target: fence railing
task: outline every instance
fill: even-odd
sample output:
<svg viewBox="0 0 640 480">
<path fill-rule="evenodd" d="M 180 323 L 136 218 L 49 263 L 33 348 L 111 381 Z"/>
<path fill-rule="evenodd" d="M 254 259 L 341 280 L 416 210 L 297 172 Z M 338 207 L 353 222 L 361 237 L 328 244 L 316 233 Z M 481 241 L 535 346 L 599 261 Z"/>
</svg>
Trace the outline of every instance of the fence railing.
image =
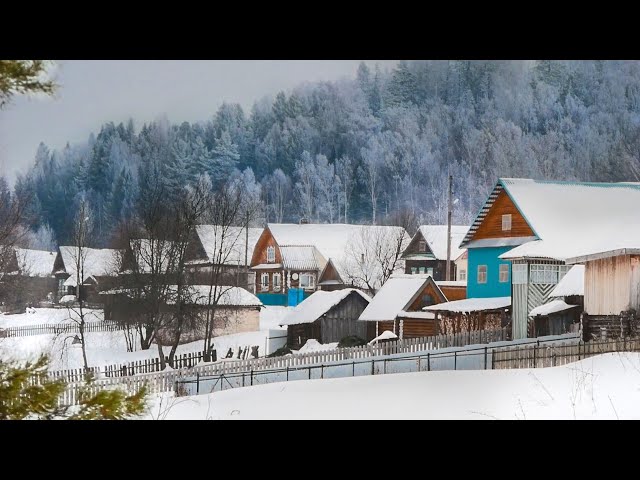
<svg viewBox="0 0 640 480">
<path fill-rule="evenodd" d="M 14 327 L 0 328 L 0 337 L 15 337 L 30 336 L 46 334 L 75 333 L 79 333 L 79 325 L 74 322 L 68 322 L 66 323 L 48 323 L 28 325 Z M 91 321 L 85 323 L 85 332 L 100 332 L 121 330 L 125 328 L 119 323 L 107 321 Z"/>
</svg>

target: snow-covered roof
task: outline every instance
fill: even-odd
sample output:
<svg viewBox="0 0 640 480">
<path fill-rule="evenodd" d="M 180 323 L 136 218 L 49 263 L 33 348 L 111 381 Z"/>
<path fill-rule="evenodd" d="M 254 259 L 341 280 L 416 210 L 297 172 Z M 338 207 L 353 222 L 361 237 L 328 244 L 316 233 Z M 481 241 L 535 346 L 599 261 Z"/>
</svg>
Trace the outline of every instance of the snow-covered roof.
<svg viewBox="0 0 640 480">
<path fill-rule="evenodd" d="M 545 258 L 561 260 L 598 251 L 603 251 L 638 246 L 640 235 L 640 216 L 637 209 L 640 204 L 640 185 L 633 183 L 594 183 L 549 181 L 505 178 L 500 181 L 504 188 L 536 235 L 537 239 L 525 243 L 501 255 L 501 259 L 530 258 Z"/>
<path fill-rule="evenodd" d="M 449 281 L 435 281 L 436 284 L 440 287 L 466 287 L 467 285 L 467 281 L 465 280 L 453 280 Z"/>
<path fill-rule="evenodd" d="M 312 323 L 321 317 L 351 294 L 355 292 L 368 302 L 371 302 L 371 298 L 360 290 L 350 288 L 332 291 L 316 291 L 293 309 L 282 321 L 279 325 L 287 325 L 307 323 Z"/>
<path fill-rule="evenodd" d="M 549 294 L 550 297 L 562 297 L 575 295 L 584 296 L 584 279 L 585 265 L 574 265 L 564 276 L 558 283 L 554 289 Z"/>
<path fill-rule="evenodd" d="M 418 312 L 411 312 L 403 311 L 398 314 L 397 318 L 402 318 L 425 319 L 434 319 L 436 315 L 432 312 L 424 312 L 426 311 Z"/>
<path fill-rule="evenodd" d="M 529 316 L 532 317 L 539 315 L 543 315 L 544 316 L 574 308 L 578 305 L 570 305 L 560 299 L 556 299 L 535 308 L 530 311 Z"/>
<path fill-rule="evenodd" d="M 396 334 L 388 330 L 386 330 L 370 341 L 368 344 L 371 345 L 378 343 L 381 340 L 386 340 L 397 339 L 398 337 Z"/>
<path fill-rule="evenodd" d="M 343 258 L 350 242 L 364 230 L 371 232 L 382 232 L 392 234 L 404 232 L 408 243 L 409 237 L 402 227 L 341 224 L 281 224 L 271 223 L 267 225 L 278 245 L 314 245 L 325 259 L 339 259 Z"/>
<path fill-rule="evenodd" d="M 209 262 L 213 262 L 221 259 L 223 264 L 230 265 L 245 265 L 245 245 L 248 245 L 247 254 L 247 261 L 250 262 L 258 239 L 263 232 L 263 228 L 248 228 L 248 244 L 246 241 L 247 230 L 243 227 L 211 225 L 198 225 L 195 230 L 205 250 Z"/>
<path fill-rule="evenodd" d="M 254 295 L 245 289 L 240 287 L 228 286 L 217 286 L 218 292 L 223 291 L 216 305 L 225 306 L 235 306 L 256 307 L 263 306 L 263 303 Z M 210 285 L 188 285 L 185 290 L 187 296 L 188 294 L 190 304 L 205 305 L 209 304 L 209 294 L 211 290 Z M 122 288 L 116 288 L 99 293 L 102 295 L 127 294 L 134 292 L 134 289 Z M 167 287 L 167 298 L 171 298 L 171 296 L 177 292 L 177 285 L 172 285 Z M 166 304 L 172 304 L 176 301 L 168 300 Z M 215 291 L 211 291 L 212 296 L 215 295 Z"/>
<path fill-rule="evenodd" d="M 20 271 L 25 275 L 37 277 L 46 277 L 52 275 L 55 261 L 57 253 L 48 251 L 37 250 L 31 249 L 15 248 L 16 258 Z"/>
<path fill-rule="evenodd" d="M 252 267 L 250 268 L 255 269 L 278 269 L 283 267 L 284 266 L 280 263 L 269 263 L 265 264 L 259 264 Z"/>
<path fill-rule="evenodd" d="M 130 240 L 130 245 L 134 255 L 139 273 L 150 273 L 155 270 L 159 269 L 163 272 L 169 271 L 170 262 L 175 262 L 176 255 L 174 253 L 177 249 L 178 244 L 176 242 L 164 240 L 151 240 L 144 238 Z"/>
<path fill-rule="evenodd" d="M 282 259 L 282 264 L 285 269 L 298 270 L 318 270 L 323 268 L 326 263 L 326 261 L 314 245 L 309 245 L 299 246 L 297 245 L 280 245 L 280 251 Z"/>
<path fill-rule="evenodd" d="M 385 321 L 394 320 L 401 312 L 404 316 L 404 309 L 408 307 L 411 301 L 424 287 L 431 277 L 423 274 L 398 274 L 392 276 L 385 282 L 359 317 L 359 320 L 368 321 Z"/>
<path fill-rule="evenodd" d="M 629 241 L 626 247 L 611 249 L 607 247 L 603 248 L 595 248 L 592 250 L 584 252 L 580 256 L 572 257 L 566 259 L 566 264 L 574 264 L 619 256 L 633 255 L 636 256 L 640 255 L 640 238 L 633 241 Z"/>
<path fill-rule="evenodd" d="M 505 308 L 511 306 L 511 296 L 506 297 L 474 298 L 453 301 L 425 307 L 423 307 L 423 311 L 443 311 L 461 313 L 465 313 L 478 311 L 493 310 Z"/>
<path fill-rule="evenodd" d="M 425 239 L 436 260 L 447 260 L 447 225 L 421 225 L 419 230 Z M 455 260 L 463 254 L 466 249 L 458 248 L 469 228 L 468 226 L 451 225 L 451 260 Z"/>
<path fill-rule="evenodd" d="M 83 282 L 91 276 L 114 276 L 116 275 L 119 256 L 120 252 L 115 249 L 97 249 L 84 247 L 81 251 L 84 259 L 83 266 L 83 277 L 80 282 Z M 61 246 L 59 249 L 64 265 L 65 270 L 70 276 L 69 280 L 75 285 L 76 278 L 76 261 L 78 253 L 77 247 L 71 246 Z"/>
</svg>

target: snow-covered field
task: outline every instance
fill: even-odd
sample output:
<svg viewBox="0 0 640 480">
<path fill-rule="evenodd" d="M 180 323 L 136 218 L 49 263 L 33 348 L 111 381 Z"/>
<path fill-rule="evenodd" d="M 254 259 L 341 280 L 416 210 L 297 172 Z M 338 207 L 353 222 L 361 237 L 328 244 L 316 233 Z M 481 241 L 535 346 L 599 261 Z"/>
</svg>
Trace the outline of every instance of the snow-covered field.
<svg viewBox="0 0 640 480">
<path fill-rule="evenodd" d="M 383 375 L 362 377 L 288 382 L 233 389 L 207 395 L 180 397 L 165 394 L 154 399 L 145 418 L 180 419 L 640 419 L 640 353 L 610 353 L 554 368 L 534 369 L 428 372 Z"/>
<path fill-rule="evenodd" d="M 47 353 L 51 360 L 50 369 L 70 369 L 81 368 L 83 364 L 81 346 L 71 344 L 75 333 L 68 333 L 59 335 L 48 334 L 0 339 L 0 358 L 22 360 L 33 359 L 42 353 Z M 230 347 L 236 352 L 239 347 L 259 345 L 259 355 L 264 355 L 266 349 L 275 350 L 284 343 L 284 338 L 274 338 L 286 335 L 286 329 L 281 329 L 277 324 L 283 316 L 291 309 L 287 307 L 267 307 L 261 311 L 260 330 L 255 332 L 240 333 L 218 337 L 215 341 L 218 357 L 223 357 Z M 86 338 L 88 362 L 90 366 L 99 366 L 136 361 L 159 356 L 157 346 L 153 345 L 149 350 L 139 350 L 140 346 L 136 344 L 137 351 L 127 353 L 127 346 L 123 330 L 111 332 L 90 332 L 85 334 Z M 69 323 L 69 309 L 35 309 L 36 313 L 28 313 L 12 315 L 0 315 L 0 328 L 47 323 Z M 203 347 L 202 340 L 178 346 L 177 354 L 202 351 Z M 99 321 L 103 319 L 102 310 L 94 310 L 86 317 L 86 321 Z M 162 347 L 167 354 L 171 347 Z"/>
</svg>

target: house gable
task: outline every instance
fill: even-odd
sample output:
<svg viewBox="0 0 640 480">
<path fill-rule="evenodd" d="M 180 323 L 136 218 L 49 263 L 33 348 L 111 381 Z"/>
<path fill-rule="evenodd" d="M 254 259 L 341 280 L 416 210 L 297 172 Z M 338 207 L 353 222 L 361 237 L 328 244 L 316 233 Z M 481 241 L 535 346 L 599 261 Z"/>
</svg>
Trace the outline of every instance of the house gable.
<svg viewBox="0 0 640 480">
<path fill-rule="evenodd" d="M 492 191 L 460 245 L 460 247 L 466 247 L 470 242 L 485 239 L 524 238 L 534 238 L 538 236 L 503 186 L 501 179 Z M 511 214 L 511 230 L 502 230 L 502 215 Z"/>
<path fill-rule="evenodd" d="M 54 263 L 53 274 L 59 273 L 67 273 L 63 258 L 61 253 L 58 249 Z"/>
<path fill-rule="evenodd" d="M 405 311 L 421 311 L 422 307 L 426 306 L 424 299 L 425 296 L 430 296 L 433 300 L 433 304 L 443 303 L 448 301 L 446 297 L 430 276 L 423 287 L 417 291 L 408 304 L 409 306 L 402 309 Z"/>
<path fill-rule="evenodd" d="M 329 259 L 322 271 L 318 279 L 318 283 L 321 284 L 324 282 L 329 282 L 332 284 L 343 284 L 344 280 L 340 276 L 332 260 L 333 259 Z"/>
<path fill-rule="evenodd" d="M 428 243 L 419 228 L 416 233 L 411 240 L 409 244 L 402 254 L 402 258 L 410 258 L 416 256 L 423 258 L 427 258 L 431 259 L 435 258 L 431 249 Z M 426 251 L 420 251 L 419 247 L 421 241 L 424 241 L 426 245 Z"/>
<path fill-rule="evenodd" d="M 270 263 L 267 260 L 267 248 L 271 246 L 275 247 L 275 262 L 270 262 L 276 264 L 282 264 L 282 256 L 277 241 L 268 227 L 266 227 L 260 236 L 256 244 L 251 261 L 250 267 L 253 267 L 257 265 Z"/>
<path fill-rule="evenodd" d="M 185 259 L 192 262 L 197 261 L 202 261 L 202 263 L 208 263 L 209 261 L 206 251 L 201 240 L 200 236 L 195 230 L 191 232 L 187 245 L 185 255 Z"/>
</svg>

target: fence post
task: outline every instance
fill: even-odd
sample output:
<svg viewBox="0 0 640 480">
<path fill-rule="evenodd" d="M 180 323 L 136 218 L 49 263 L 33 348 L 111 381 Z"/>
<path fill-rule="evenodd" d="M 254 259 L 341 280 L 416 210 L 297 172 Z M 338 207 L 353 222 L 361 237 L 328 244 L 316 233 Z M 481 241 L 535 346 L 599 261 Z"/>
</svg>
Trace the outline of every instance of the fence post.
<svg viewBox="0 0 640 480">
<path fill-rule="evenodd" d="M 375 375 L 374 364 L 375 360 L 372 360 L 371 365 L 371 375 Z"/>
<path fill-rule="evenodd" d="M 492 370 L 496 369 L 495 368 L 495 349 L 492 349 Z"/>
<path fill-rule="evenodd" d="M 457 370 L 457 351 L 454 351 L 454 371 Z"/>
<path fill-rule="evenodd" d="M 325 378 L 323 376 L 323 374 L 324 366 L 325 365 L 321 364 L 321 379 Z"/>
<path fill-rule="evenodd" d="M 488 347 L 485 346 L 484 349 L 484 368 L 486 371 L 487 367 L 487 351 Z"/>
<path fill-rule="evenodd" d="M 352 377 L 355 377 L 355 360 L 353 360 L 352 365 Z"/>
<path fill-rule="evenodd" d="M 430 352 L 428 352 L 427 357 L 428 368 L 427 371 L 430 371 Z"/>
<path fill-rule="evenodd" d="M 538 345 L 534 345 L 533 359 L 534 361 L 534 368 L 537 368 L 537 353 Z"/>
<path fill-rule="evenodd" d="M 251 369 L 250 372 L 250 385 L 253 386 L 253 369 Z"/>
<path fill-rule="evenodd" d="M 289 381 L 289 368 L 287 364 L 286 371 L 286 381 Z"/>
<path fill-rule="evenodd" d="M 197 390 L 196 392 L 198 396 L 199 394 L 199 386 L 200 378 L 199 371 L 196 375 L 197 379 Z"/>
<path fill-rule="evenodd" d="M 308 374 L 308 378 L 311 379 L 311 366 L 309 366 L 308 369 L 309 370 Z"/>
<path fill-rule="evenodd" d="M 418 372 L 422 371 L 421 370 L 421 358 L 422 357 L 418 356 Z"/>
</svg>

